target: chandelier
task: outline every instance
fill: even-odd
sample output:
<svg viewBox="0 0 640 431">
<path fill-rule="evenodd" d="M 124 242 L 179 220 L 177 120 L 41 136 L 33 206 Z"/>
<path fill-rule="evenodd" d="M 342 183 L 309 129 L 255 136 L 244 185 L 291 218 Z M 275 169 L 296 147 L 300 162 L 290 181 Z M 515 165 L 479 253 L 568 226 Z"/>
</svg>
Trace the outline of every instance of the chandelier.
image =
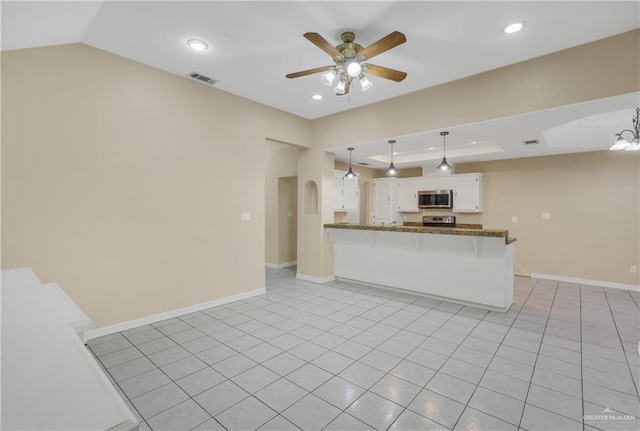
<svg viewBox="0 0 640 431">
<path fill-rule="evenodd" d="M 640 108 L 637 108 L 635 118 L 632 118 L 633 130 L 625 129 L 616 134 L 617 139 L 609 149 L 611 150 L 640 151 Z M 627 132 L 632 134 L 631 140 L 629 141 L 621 136 Z"/>
</svg>

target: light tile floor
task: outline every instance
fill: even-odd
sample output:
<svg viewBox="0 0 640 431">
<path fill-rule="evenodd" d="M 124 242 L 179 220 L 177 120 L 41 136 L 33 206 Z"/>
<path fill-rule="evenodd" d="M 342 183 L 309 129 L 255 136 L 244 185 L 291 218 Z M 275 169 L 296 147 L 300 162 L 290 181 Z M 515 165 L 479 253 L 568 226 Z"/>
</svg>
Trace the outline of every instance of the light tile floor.
<svg viewBox="0 0 640 431">
<path fill-rule="evenodd" d="M 637 351 L 640 334 L 639 292 L 620 290 L 516 277 L 514 303 L 506 314 L 340 281 L 320 285 L 296 279 L 293 269 L 267 270 L 267 294 L 92 340 L 87 344 L 125 401 L 141 422 L 141 430 L 422 430 L 441 429 L 464 430 L 640 430 L 640 357 Z"/>
</svg>

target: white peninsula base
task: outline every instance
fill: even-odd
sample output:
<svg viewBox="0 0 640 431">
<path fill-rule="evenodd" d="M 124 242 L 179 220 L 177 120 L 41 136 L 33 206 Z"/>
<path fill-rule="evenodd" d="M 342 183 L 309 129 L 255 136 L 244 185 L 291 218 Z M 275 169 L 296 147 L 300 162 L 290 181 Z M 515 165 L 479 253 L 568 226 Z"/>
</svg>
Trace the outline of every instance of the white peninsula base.
<svg viewBox="0 0 640 431">
<path fill-rule="evenodd" d="M 507 311 L 513 301 L 513 243 L 507 243 L 506 237 L 476 236 L 414 232 L 397 228 L 391 231 L 341 228 L 327 228 L 334 245 L 334 275 L 339 278 L 428 295 L 464 304 L 478 306 L 489 310 Z"/>
</svg>

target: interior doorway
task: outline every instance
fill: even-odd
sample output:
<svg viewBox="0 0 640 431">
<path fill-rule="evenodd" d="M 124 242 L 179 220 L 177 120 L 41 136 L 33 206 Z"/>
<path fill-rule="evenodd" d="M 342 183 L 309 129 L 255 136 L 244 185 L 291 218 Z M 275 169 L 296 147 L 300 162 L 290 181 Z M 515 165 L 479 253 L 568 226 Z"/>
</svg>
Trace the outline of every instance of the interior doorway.
<svg viewBox="0 0 640 431">
<path fill-rule="evenodd" d="M 266 151 L 265 160 L 265 267 L 280 269 L 297 264 L 298 191 L 306 190 L 304 184 L 298 184 L 298 163 L 300 156 L 306 150 L 294 145 L 267 140 L 265 147 Z"/>
<path fill-rule="evenodd" d="M 277 206 L 278 210 L 278 265 L 285 267 L 295 265 L 297 261 L 297 226 L 298 196 L 298 179 L 296 175 L 292 177 L 284 177 L 278 179 L 278 202 Z"/>
</svg>

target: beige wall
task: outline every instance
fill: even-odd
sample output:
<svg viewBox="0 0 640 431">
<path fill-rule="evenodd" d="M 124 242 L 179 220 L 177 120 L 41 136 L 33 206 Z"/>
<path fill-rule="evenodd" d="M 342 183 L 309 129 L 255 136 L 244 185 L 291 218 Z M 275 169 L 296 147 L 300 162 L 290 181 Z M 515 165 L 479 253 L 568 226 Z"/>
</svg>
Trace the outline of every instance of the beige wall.
<svg viewBox="0 0 640 431">
<path fill-rule="evenodd" d="M 278 224 L 279 250 L 279 255 L 278 264 L 289 264 L 297 261 L 297 218 L 298 214 L 297 207 L 297 177 L 287 177 L 278 179 L 279 186 L 278 189 L 278 205 L 279 209 Z"/>
<path fill-rule="evenodd" d="M 298 215 L 297 200 L 297 183 L 298 161 L 303 148 L 292 145 L 271 142 L 267 142 L 266 172 L 265 179 L 265 261 L 270 264 L 277 265 L 296 261 L 297 250 L 297 219 Z M 290 210 L 292 215 L 288 215 Z"/>
<path fill-rule="evenodd" d="M 314 280 L 322 280 L 333 275 L 333 247 L 323 225 L 334 221 L 333 204 L 334 182 L 334 156 L 316 147 L 312 147 L 300 156 L 298 167 L 298 200 L 299 216 L 298 220 L 297 269 L 298 276 L 304 277 Z M 305 202 L 308 197 L 306 185 L 308 181 L 316 184 L 319 205 L 315 214 L 304 209 L 313 207 Z"/>
<path fill-rule="evenodd" d="M 2 52 L 2 268 L 31 266 L 43 282 L 57 282 L 99 327 L 204 302 L 264 287 L 265 231 L 265 138 L 304 145 L 310 144 L 309 121 L 188 80 L 79 44 Z M 240 212 L 251 212 L 252 221 L 240 222 Z"/>
<path fill-rule="evenodd" d="M 456 173 L 483 172 L 484 210 L 482 214 L 459 218 L 471 222 L 476 221 L 490 228 L 507 228 L 512 236 L 517 237 L 515 257 L 516 272 L 521 274 L 538 273 L 634 285 L 640 285 L 639 273 L 630 273 L 630 265 L 640 266 L 640 233 L 638 223 L 640 218 L 638 192 L 640 185 L 639 167 L 640 153 L 600 151 L 576 154 L 465 164 L 456 165 Z M 542 212 L 550 212 L 551 219 L 542 219 Z M 511 222 L 513 215 L 517 217 L 517 225 Z"/>
</svg>

